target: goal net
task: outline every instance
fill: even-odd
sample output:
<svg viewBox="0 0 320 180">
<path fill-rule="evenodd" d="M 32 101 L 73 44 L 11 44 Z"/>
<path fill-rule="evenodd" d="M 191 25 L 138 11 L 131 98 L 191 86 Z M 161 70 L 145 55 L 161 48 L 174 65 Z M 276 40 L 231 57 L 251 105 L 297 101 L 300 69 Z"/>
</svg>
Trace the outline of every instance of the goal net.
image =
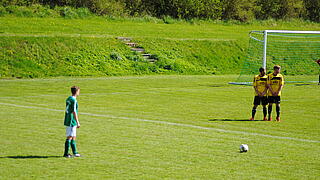
<svg viewBox="0 0 320 180">
<path fill-rule="evenodd" d="M 259 74 L 258 68 L 264 67 L 267 73 L 272 73 L 274 65 L 281 65 L 281 73 L 286 76 L 285 78 L 286 82 L 294 82 L 298 83 L 311 82 L 317 82 L 318 80 L 320 66 L 314 61 L 320 59 L 320 31 L 293 31 L 271 30 L 266 30 L 264 31 L 251 31 L 249 34 L 249 44 L 247 56 L 242 66 L 240 75 L 236 81 L 230 84 L 248 84 L 252 83 L 254 73 L 255 74 Z"/>
</svg>

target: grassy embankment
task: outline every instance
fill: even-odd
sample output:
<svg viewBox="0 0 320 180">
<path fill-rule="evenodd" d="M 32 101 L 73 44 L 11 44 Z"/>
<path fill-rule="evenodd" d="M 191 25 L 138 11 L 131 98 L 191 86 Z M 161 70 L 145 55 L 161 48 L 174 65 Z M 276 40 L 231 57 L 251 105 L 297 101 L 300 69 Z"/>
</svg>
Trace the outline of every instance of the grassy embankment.
<svg viewBox="0 0 320 180">
<path fill-rule="evenodd" d="M 188 22 L 176 21 L 171 24 L 166 24 L 161 21 L 141 19 L 108 19 L 100 17 L 81 19 L 47 18 L 31 18 L 6 16 L 0 18 L 0 43 L 1 49 L 0 73 L 1 77 L 29 77 L 66 76 L 94 76 L 117 75 L 164 74 L 238 74 L 246 55 L 248 43 L 248 32 L 252 30 L 275 29 L 289 29 L 310 30 L 320 30 L 320 24 L 300 21 L 285 22 L 281 21 L 265 21 L 248 24 L 239 24 L 199 21 L 194 24 Z M 114 38 L 119 36 L 132 37 L 134 42 L 138 42 L 147 52 L 155 55 L 159 60 L 154 64 L 150 64 L 137 54 L 130 51 L 130 48 Z"/>
</svg>

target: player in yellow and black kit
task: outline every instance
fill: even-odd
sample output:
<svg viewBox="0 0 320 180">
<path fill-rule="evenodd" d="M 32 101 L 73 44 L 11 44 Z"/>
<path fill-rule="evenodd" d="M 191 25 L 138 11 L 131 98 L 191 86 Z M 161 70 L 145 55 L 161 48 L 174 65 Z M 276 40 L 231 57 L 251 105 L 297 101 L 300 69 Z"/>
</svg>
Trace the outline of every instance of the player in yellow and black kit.
<svg viewBox="0 0 320 180">
<path fill-rule="evenodd" d="M 260 74 L 254 77 L 253 86 L 255 90 L 254 105 L 252 109 L 252 115 L 250 119 L 250 120 L 254 120 L 254 117 L 256 113 L 256 109 L 258 105 L 262 104 L 263 108 L 263 110 L 264 120 L 268 120 L 266 118 L 267 114 L 267 110 L 266 105 L 268 104 L 267 93 L 267 76 L 264 68 L 260 68 L 259 70 Z"/>
<path fill-rule="evenodd" d="M 274 72 L 268 75 L 268 81 L 267 79 L 268 89 L 268 100 L 269 104 L 268 109 L 268 120 L 271 121 L 272 119 L 271 115 L 272 111 L 272 106 L 274 102 L 276 105 L 276 111 L 277 115 L 276 120 L 280 122 L 280 104 L 281 98 L 280 100 L 281 95 L 281 91 L 283 87 L 284 83 L 284 79 L 283 77 L 280 73 L 281 67 L 277 65 L 275 65 L 274 68 Z"/>
</svg>

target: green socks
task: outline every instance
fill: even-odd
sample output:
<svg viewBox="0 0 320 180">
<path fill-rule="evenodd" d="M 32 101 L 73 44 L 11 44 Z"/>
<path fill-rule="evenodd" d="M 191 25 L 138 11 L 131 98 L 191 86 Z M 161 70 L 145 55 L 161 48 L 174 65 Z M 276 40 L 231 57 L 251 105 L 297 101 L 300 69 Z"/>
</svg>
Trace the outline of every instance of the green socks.
<svg viewBox="0 0 320 180">
<path fill-rule="evenodd" d="M 76 146 L 76 141 L 75 140 L 71 140 L 71 144 L 70 142 L 71 146 L 72 149 L 73 153 L 74 154 L 78 154 Z"/>
<path fill-rule="evenodd" d="M 71 143 L 71 140 L 67 139 L 66 138 L 65 144 L 65 148 L 64 155 L 68 155 L 69 148 Z"/>
<path fill-rule="evenodd" d="M 64 155 L 68 155 L 68 152 L 71 145 L 71 148 L 73 152 L 73 154 L 78 154 L 76 147 L 76 142 L 77 141 L 73 140 L 66 139 L 65 144 L 65 148 Z"/>
</svg>

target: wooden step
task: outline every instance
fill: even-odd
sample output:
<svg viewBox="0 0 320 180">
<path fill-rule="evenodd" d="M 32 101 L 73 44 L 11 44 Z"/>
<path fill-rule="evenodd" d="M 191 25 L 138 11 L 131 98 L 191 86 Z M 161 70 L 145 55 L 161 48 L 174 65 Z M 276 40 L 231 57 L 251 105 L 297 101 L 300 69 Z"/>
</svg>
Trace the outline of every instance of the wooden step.
<svg viewBox="0 0 320 180">
<path fill-rule="evenodd" d="M 141 48 L 131 48 L 132 51 L 141 52 L 145 52 L 145 49 Z"/>
<path fill-rule="evenodd" d="M 137 43 L 129 42 L 130 43 L 127 43 L 125 44 L 131 47 L 135 47 L 139 45 Z"/>
<path fill-rule="evenodd" d="M 129 37 L 117 37 L 118 40 L 127 41 L 131 41 L 133 39 Z"/>
<path fill-rule="evenodd" d="M 145 58 L 149 58 L 153 55 L 150 54 L 140 54 Z"/>
</svg>

